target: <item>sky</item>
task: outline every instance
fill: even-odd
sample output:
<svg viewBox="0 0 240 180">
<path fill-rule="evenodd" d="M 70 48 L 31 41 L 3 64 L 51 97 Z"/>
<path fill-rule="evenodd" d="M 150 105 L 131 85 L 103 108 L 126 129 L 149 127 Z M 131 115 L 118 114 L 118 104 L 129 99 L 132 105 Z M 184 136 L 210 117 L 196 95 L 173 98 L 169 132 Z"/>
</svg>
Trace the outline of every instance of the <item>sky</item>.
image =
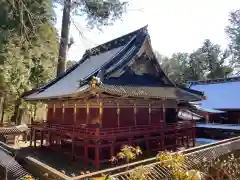
<svg viewBox="0 0 240 180">
<path fill-rule="evenodd" d="M 190 53 L 200 47 L 205 39 L 209 39 L 214 43 L 219 44 L 223 48 L 227 48 L 228 40 L 224 29 L 228 24 L 229 12 L 240 8 L 240 0 L 129 0 L 128 12 L 123 15 L 122 20 L 115 21 L 114 25 L 104 27 L 102 32 L 96 29 L 91 30 L 87 28 L 83 17 L 76 16 L 72 17 L 73 22 L 70 29 L 70 36 L 74 37 L 75 44 L 70 48 L 67 59 L 77 61 L 81 59 L 82 54 L 88 49 L 123 35 L 147 25 L 150 36 L 153 49 L 166 56 L 170 56 L 176 52 L 186 52 Z M 62 9 L 58 7 L 56 10 L 57 20 L 56 27 L 60 33 L 61 28 L 61 23 Z"/>
</svg>

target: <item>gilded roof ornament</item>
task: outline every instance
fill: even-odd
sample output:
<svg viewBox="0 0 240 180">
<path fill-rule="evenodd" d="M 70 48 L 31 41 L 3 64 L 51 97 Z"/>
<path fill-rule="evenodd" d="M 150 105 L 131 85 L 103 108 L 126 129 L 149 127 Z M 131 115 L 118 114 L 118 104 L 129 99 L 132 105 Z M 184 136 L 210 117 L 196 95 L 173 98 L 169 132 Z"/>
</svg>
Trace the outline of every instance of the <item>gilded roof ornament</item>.
<svg viewBox="0 0 240 180">
<path fill-rule="evenodd" d="M 95 76 L 93 76 L 90 82 L 90 84 L 92 88 L 96 88 L 97 85 L 101 84 L 100 78 L 99 78 Z"/>
<path fill-rule="evenodd" d="M 203 98 L 205 100 L 207 100 L 207 95 L 204 95 Z"/>
</svg>

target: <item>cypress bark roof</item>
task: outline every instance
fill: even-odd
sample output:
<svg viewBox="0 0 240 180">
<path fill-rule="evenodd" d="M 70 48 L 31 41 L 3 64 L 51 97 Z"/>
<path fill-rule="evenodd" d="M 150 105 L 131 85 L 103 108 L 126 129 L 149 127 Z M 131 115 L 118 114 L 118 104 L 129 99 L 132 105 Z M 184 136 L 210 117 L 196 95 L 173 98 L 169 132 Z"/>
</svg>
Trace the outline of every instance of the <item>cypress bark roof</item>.
<svg viewBox="0 0 240 180">
<path fill-rule="evenodd" d="M 93 77 L 97 77 L 100 81 L 100 85 L 97 85 L 100 90 L 110 93 L 115 94 L 119 93 L 125 96 L 142 97 L 173 99 L 192 101 L 201 100 L 203 95 L 201 92 L 179 87 L 174 84 L 165 74 L 160 67 L 160 66 L 152 51 L 149 35 L 147 31 L 147 27 L 146 26 L 135 31 L 123 36 L 89 50 L 83 55 L 82 59 L 67 71 L 64 74 L 38 89 L 27 93 L 23 95 L 23 98 L 27 100 L 35 100 L 48 99 L 62 97 L 70 97 L 91 90 L 90 82 Z M 145 62 L 137 61 L 139 58 Z M 135 70 L 133 67 L 134 63 L 136 65 Z M 141 70 L 145 68 L 149 70 Z M 142 67 L 144 63 L 144 68 Z"/>
<path fill-rule="evenodd" d="M 0 135 L 15 134 L 19 134 L 24 132 L 28 130 L 28 126 L 26 125 L 21 125 L 17 126 L 5 127 L 0 127 Z"/>
</svg>

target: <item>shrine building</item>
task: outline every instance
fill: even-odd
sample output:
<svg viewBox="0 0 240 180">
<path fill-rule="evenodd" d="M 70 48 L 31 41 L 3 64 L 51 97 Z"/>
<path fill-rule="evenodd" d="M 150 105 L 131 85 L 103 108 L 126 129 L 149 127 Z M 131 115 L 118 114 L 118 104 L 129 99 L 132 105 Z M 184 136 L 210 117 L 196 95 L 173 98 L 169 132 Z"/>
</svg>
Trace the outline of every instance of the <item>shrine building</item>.
<svg viewBox="0 0 240 180">
<path fill-rule="evenodd" d="M 97 169 L 101 168 L 101 164 L 108 163 L 109 159 L 118 152 L 122 145 L 137 145 L 141 147 L 144 153 L 148 154 L 154 151 L 169 149 L 175 149 L 179 146 L 194 146 L 195 130 L 195 123 L 192 121 L 177 121 L 177 114 L 179 109 L 187 108 L 189 102 L 200 101 L 203 99 L 203 93 L 199 91 L 186 88 L 180 87 L 170 80 L 163 71 L 153 52 L 147 27 L 144 27 L 135 31 L 86 51 L 81 60 L 74 65 L 61 75 L 40 88 L 28 92 L 23 95 L 23 99 L 30 101 L 39 101 L 47 104 L 47 117 L 44 123 L 32 123 L 31 130 L 31 141 L 36 147 L 36 140 L 40 140 L 42 146 L 44 141 L 48 141 L 48 147 L 68 154 L 75 159 L 82 159 L 86 165 L 93 164 Z"/>
<path fill-rule="evenodd" d="M 207 97 L 208 98 L 198 102 L 200 104 L 197 108 L 202 116 L 205 116 L 205 122 L 208 123 L 234 124 L 239 124 L 240 122 L 240 98 L 239 94 L 240 82 L 240 77 L 229 77 L 227 78 L 211 79 L 207 80 L 197 81 L 193 81 L 189 82 L 189 86 L 188 87 L 194 90 L 200 91 L 205 93 Z"/>
</svg>

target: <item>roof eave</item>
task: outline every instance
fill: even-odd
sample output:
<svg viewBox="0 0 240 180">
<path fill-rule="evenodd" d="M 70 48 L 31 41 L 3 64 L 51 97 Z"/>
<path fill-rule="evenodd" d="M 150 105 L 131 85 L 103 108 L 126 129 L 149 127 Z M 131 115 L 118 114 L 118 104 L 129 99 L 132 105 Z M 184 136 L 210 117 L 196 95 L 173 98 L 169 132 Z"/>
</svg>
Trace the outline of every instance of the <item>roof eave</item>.
<svg viewBox="0 0 240 180">
<path fill-rule="evenodd" d="M 165 100 L 176 100 L 178 102 L 183 102 L 198 101 L 202 99 L 201 97 L 194 95 L 195 98 L 189 99 L 190 98 L 186 99 L 182 98 L 164 97 L 157 96 L 141 95 L 136 95 L 138 96 L 130 95 L 124 95 L 120 93 L 116 92 L 108 91 L 106 89 L 102 88 L 99 86 L 97 88 L 98 93 L 107 93 L 114 96 L 123 97 L 130 97 L 144 99 L 148 99 Z"/>
<path fill-rule="evenodd" d="M 26 95 L 23 99 L 26 101 L 44 101 L 55 100 L 66 99 L 73 98 L 71 99 L 82 98 L 80 97 L 86 95 L 86 93 L 88 93 L 91 89 L 89 85 L 83 85 L 85 86 L 80 88 L 84 88 L 83 90 L 79 91 L 79 90 L 73 93 L 69 94 L 62 95 L 58 96 L 52 96 L 37 98 L 27 98 Z"/>
</svg>

